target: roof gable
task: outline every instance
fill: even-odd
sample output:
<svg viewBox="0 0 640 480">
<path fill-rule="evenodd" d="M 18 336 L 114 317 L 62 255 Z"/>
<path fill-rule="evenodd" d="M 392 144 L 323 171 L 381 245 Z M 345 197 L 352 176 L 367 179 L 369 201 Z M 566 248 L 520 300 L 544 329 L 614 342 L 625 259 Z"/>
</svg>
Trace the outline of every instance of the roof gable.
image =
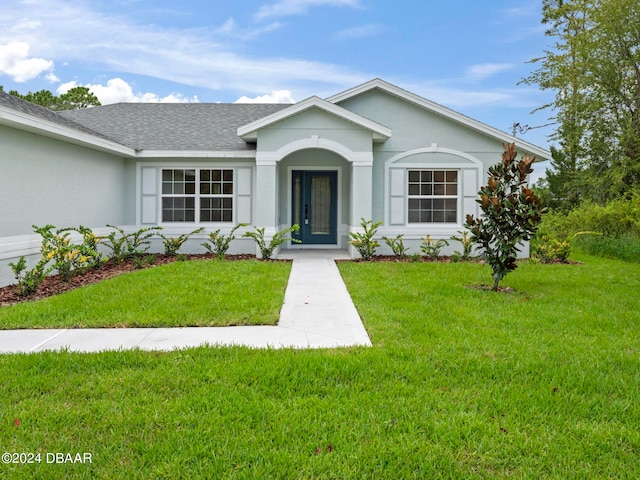
<svg viewBox="0 0 640 480">
<path fill-rule="evenodd" d="M 238 128 L 237 134 L 246 141 L 256 141 L 258 129 L 259 130 L 309 110 L 315 108 L 358 126 L 363 129 L 371 132 L 374 141 L 386 141 L 392 134 L 391 129 L 371 120 L 318 97 L 314 96 L 292 105 L 278 112 L 245 125 Z"/>
<path fill-rule="evenodd" d="M 542 148 L 495 128 L 408 91 L 378 78 L 329 97 L 326 101 L 336 104 L 376 89 L 404 100 L 413 104 L 493 138 L 503 143 L 515 143 L 518 148 L 536 156 L 540 160 L 546 160 L 551 158 L 550 152 Z"/>
</svg>

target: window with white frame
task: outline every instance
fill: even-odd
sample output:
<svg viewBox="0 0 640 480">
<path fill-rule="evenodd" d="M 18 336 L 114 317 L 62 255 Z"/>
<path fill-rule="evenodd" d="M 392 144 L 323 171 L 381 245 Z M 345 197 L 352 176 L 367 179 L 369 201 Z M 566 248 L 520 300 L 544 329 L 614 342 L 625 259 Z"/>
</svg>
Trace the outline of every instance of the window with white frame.
<svg viewBox="0 0 640 480">
<path fill-rule="evenodd" d="M 232 169 L 162 169 L 162 222 L 233 222 L 234 171 Z"/>
<path fill-rule="evenodd" d="M 408 170 L 408 223 L 456 223 L 458 219 L 458 170 L 428 170 Z"/>
</svg>

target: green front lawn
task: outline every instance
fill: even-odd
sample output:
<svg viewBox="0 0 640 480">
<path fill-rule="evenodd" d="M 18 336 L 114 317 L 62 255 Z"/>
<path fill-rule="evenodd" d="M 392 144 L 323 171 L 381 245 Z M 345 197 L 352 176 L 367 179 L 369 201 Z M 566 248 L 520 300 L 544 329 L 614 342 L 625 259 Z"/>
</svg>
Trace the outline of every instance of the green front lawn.
<svg viewBox="0 0 640 480">
<path fill-rule="evenodd" d="M 0 329 L 29 328 L 149 327 L 212 326 L 241 325 L 273 325 L 277 323 L 291 266 L 290 262 L 232 261 L 199 260 L 186 262 L 177 262 L 124 274 L 97 284 L 87 286 L 39 301 L 22 303 L 14 306 L 0 307 Z"/>
<path fill-rule="evenodd" d="M 134 351 L 82 354 L 66 352 L 0 356 L 0 371 L 3 381 L 0 399 L 0 450 L 10 452 L 42 452 L 42 464 L 0 465 L 1 478 L 102 478 L 106 479 L 187 478 L 316 478 L 320 479 L 473 478 L 640 478 L 640 274 L 639 265 L 581 256 L 582 265 L 523 265 L 503 282 L 517 292 L 495 293 L 465 287 L 490 280 L 489 269 L 478 264 L 449 264 L 339 263 L 342 273 L 372 339 L 374 347 L 308 351 L 235 348 L 198 348 L 167 353 Z M 91 452 L 93 464 L 57 465 L 44 463 L 46 452 Z"/>
</svg>

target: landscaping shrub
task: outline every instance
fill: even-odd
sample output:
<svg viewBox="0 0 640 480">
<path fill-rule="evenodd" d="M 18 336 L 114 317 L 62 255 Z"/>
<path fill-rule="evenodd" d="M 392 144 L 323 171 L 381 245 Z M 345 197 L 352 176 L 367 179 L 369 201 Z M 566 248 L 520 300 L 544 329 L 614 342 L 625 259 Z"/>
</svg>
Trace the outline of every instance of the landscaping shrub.
<svg viewBox="0 0 640 480">
<path fill-rule="evenodd" d="M 263 259 L 268 260 L 272 257 L 274 250 L 280 245 L 290 240 L 291 241 L 297 243 L 301 241 L 287 236 L 287 234 L 298 231 L 299 229 L 299 224 L 295 224 L 290 227 L 282 230 L 275 233 L 273 237 L 267 245 L 265 238 L 265 228 L 254 227 L 254 231 L 249 231 L 244 233 L 243 237 L 253 238 L 257 245 L 261 253 Z"/>
<path fill-rule="evenodd" d="M 384 236 L 382 238 L 388 246 L 389 246 L 396 257 L 402 258 L 406 257 L 408 252 L 408 248 L 404 246 L 403 239 L 404 234 L 398 234 L 394 239 Z"/>
<path fill-rule="evenodd" d="M 131 257 L 141 255 L 145 253 L 149 250 L 151 242 L 150 240 L 157 230 L 162 230 L 161 226 L 145 227 L 126 235 L 123 229 L 112 225 L 106 225 L 115 230 L 104 238 L 104 243 L 111 251 L 110 257 L 116 264 Z"/>
<path fill-rule="evenodd" d="M 462 260 L 468 260 L 471 256 L 471 255 L 475 242 L 473 238 L 466 229 L 463 231 L 458 231 L 459 235 L 450 236 L 450 240 L 460 242 L 463 248 L 462 252 L 458 251 L 454 251 L 454 258 Z"/>
<path fill-rule="evenodd" d="M 448 246 L 449 245 L 448 241 L 444 239 L 440 239 L 436 241 L 433 240 L 430 235 L 425 236 L 427 237 L 421 239 L 421 244 L 420 248 L 422 252 L 433 260 L 436 260 L 444 246 Z"/>
<path fill-rule="evenodd" d="M 354 246 L 364 261 L 369 261 L 375 254 L 376 250 L 380 245 L 378 241 L 374 239 L 377 229 L 382 225 L 381 221 L 375 223 L 371 220 L 367 221 L 363 218 L 361 218 L 361 225 L 364 231 L 360 232 L 354 231 L 348 233 L 351 239 L 348 243 Z"/>
<path fill-rule="evenodd" d="M 172 237 L 159 234 L 162 239 L 165 254 L 174 256 L 182 245 L 193 235 L 200 233 L 204 230 L 204 226 L 186 234 L 182 234 L 176 237 Z"/>
<path fill-rule="evenodd" d="M 205 247 L 210 253 L 215 254 L 218 259 L 223 259 L 230 246 L 231 241 L 235 238 L 235 233 L 238 228 L 249 226 L 245 223 L 234 226 L 228 235 L 221 234 L 221 228 L 209 233 L 209 238 L 204 243 L 200 244 Z"/>
</svg>

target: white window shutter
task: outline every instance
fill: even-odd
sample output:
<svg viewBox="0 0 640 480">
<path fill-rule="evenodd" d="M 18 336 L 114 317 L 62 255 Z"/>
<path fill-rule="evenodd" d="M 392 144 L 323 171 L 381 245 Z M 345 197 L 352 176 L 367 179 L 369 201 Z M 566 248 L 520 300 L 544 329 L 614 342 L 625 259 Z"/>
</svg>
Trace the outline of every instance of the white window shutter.
<svg viewBox="0 0 640 480">
<path fill-rule="evenodd" d="M 157 224 L 157 207 L 158 203 L 157 196 L 157 168 L 153 167 L 143 167 L 141 170 L 141 190 L 142 194 L 141 203 L 141 224 Z"/>
<path fill-rule="evenodd" d="M 390 170 L 390 208 L 389 215 L 390 225 L 405 225 L 405 202 L 406 180 L 405 169 L 395 168 Z"/>
<path fill-rule="evenodd" d="M 236 223 L 252 223 L 252 198 L 251 194 L 252 188 L 252 168 L 238 168 L 236 171 Z"/>
</svg>

